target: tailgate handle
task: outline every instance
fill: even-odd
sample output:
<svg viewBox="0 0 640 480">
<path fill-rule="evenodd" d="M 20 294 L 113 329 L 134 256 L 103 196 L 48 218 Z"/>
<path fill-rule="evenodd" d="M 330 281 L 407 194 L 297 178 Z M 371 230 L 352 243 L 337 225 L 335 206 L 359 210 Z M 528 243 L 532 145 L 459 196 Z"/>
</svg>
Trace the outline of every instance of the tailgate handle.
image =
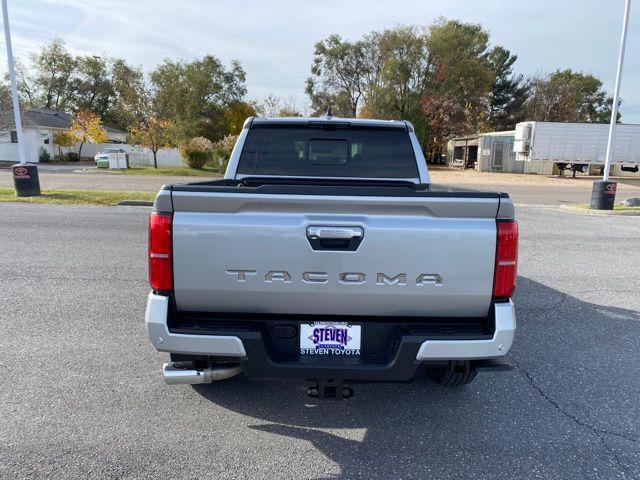
<svg viewBox="0 0 640 480">
<path fill-rule="evenodd" d="M 356 226 L 309 226 L 306 231 L 307 238 L 313 250 L 348 251 L 355 251 L 359 247 L 364 235 L 364 231 L 362 227 Z"/>
</svg>

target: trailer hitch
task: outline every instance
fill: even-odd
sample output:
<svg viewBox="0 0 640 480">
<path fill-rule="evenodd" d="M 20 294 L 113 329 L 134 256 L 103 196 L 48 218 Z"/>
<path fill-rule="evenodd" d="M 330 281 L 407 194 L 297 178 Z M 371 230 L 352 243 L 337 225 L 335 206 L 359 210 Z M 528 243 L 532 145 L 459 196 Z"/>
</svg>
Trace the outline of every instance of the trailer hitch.
<svg viewBox="0 0 640 480">
<path fill-rule="evenodd" d="M 311 382 L 311 383 L 307 389 L 307 395 L 313 398 L 332 400 L 340 400 L 353 397 L 355 391 L 351 387 L 343 385 L 342 380 L 332 379 L 328 379 L 324 380 Z"/>
</svg>

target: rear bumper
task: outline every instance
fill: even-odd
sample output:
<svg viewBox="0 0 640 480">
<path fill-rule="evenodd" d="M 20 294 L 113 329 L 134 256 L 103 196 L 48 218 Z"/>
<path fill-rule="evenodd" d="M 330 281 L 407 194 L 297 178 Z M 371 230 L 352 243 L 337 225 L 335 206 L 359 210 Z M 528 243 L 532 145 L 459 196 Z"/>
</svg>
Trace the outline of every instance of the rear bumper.
<svg viewBox="0 0 640 480">
<path fill-rule="evenodd" d="M 149 293 L 145 317 L 145 321 L 150 340 L 158 351 L 193 355 L 218 356 L 242 358 L 247 356 L 243 343 L 239 337 L 226 335 L 209 335 L 177 334 L 169 332 L 168 323 L 169 297 Z"/>
<path fill-rule="evenodd" d="M 406 333 L 399 336 L 392 356 L 375 361 L 362 357 L 349 357 L 331 358 L 319 356 L 306 357 L 274 358 L 259 329 L 227 327 L 221 330 L 204 334 L 172 333 L 168 323 L 169 301 L 167 297 L 151 293 L 148 298 L 146 313 L 146 323 L 150 340 L 158 351 L 197 356 L 218 357 L 239 361 L 247 378 L 284 379 L 290 378 L 309 379 L 333 378 L 356 381 L 407 381 L 412 379 L 422 364 L 454 360 L 468 360 L 479 361 L 499 358 L 505 355 L 511 347 L 516 327 L 514 307 L 511 301 L 495 304 L 493 310 L 493 332 L 483 338 L 458 338 L 455 333 L 445 338 L 441 335 L 434 336 L 427 333 Z"/>
<path fill-rule="evenodd" d="M 491 339 L 481 340 L 427 340 L 422 343 L 416 357 L 417 361 L 463 359 L 483 359 L 496 358 L 505 355 L 512 345 L 516 328 L 515 311 L 513 303 L 510 299 L 507 303 L 499 303 L 494 305 L 494 314 L 495 330 Z"/>
</svg>

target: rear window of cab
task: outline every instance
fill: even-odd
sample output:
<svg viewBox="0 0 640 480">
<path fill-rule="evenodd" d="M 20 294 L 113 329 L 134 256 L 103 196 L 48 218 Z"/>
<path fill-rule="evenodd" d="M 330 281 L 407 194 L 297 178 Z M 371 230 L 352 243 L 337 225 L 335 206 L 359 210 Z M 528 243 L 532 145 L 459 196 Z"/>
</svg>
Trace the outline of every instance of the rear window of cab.
<svg viewBox="0 0 640 480">
<path fill-rule="evenodd" d="M 416 161 L 409 135 L 405 129 L 365 127 L 332 128 L 298 125 L 255 125 L 249 131 L 239 161 L 237 174 L 248 175 L 339 177 L 386 178 L 418 178 Z"/>
</svg>

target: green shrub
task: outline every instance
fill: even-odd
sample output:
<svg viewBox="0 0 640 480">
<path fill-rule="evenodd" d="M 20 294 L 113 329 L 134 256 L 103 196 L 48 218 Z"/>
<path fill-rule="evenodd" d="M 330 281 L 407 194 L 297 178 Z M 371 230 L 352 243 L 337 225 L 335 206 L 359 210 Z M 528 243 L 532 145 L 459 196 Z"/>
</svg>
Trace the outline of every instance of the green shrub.
<svg viewBox="0 0 640 480">
<path fill-rule="evenodd" d="M 180 151 L 183 157 L 186 161 L 189 167 L 198 169 L 202 169 L 205 165 L 208 162 L 212 159 L 213 151 L 213 143 L 204 137 L 194 137 L 185 144 L 181 146 Z"/>
<path fill-rule="evenodd" d="M 79 161 L 79 157 L 78 153 L 72 152 L 70 152 L 66 155 L 68 163 L 69 162 L 77 162 Z"/>
<path fill-rule="evenodd" d="M 52 159 L 50 153 L 43 146 L 41 149 L 40 147 L 39 158 L 39 162 L 42 163 L 50 163 Z"/>
</svg>

